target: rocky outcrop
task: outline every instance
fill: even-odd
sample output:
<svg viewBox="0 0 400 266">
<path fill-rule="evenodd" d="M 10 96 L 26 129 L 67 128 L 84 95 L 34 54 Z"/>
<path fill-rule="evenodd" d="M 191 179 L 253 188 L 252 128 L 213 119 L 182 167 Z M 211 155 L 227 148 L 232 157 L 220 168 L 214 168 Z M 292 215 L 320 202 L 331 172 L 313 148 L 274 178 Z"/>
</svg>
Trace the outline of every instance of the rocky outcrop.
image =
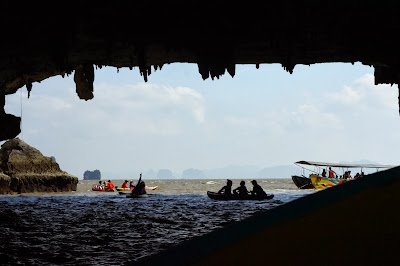
<svg viewBox="0 0 400 266">
<path fill-rule="evenodd" d="M 50 157 L 43 156 L 40 151 L 30 146 L 18 138 L 10 139 L 2 145 L 0 151 L 0 194 L 15 193 L 50 192 L 62 192 L 73 191 L 77 189 L 78 178 L 71 175 L 61 170 L 58 164 Z"/>
</svg>

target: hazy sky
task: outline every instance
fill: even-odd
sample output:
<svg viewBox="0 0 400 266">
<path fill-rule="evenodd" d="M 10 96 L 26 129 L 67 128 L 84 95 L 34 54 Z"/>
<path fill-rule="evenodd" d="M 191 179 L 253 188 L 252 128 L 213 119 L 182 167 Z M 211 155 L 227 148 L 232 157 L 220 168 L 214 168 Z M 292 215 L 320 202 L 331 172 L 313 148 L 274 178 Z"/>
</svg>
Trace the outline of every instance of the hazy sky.
<svg viewBox="0 0 400 266">
<path fill-rule="evenodd" d="M 132 70 L 107 67 L 95 70 L 94 99 L 88 101 L 80 100 L 76 94 L 73 74 L 64 78 L 58 76 L 34 84 L 29 100 L 25 86 L 16 93 L 6 97 L 6 112 L 20 116 L 22 103 L 22 133 L 18 136 L 32 146 L 38 149 L 46 156 L 55 156 L 62 170 L 81 178 L 85 170 L 99 170 L 110 178 L 130 177 L 141 171 L 167 169 L 179 173 L 188 168 L 209 169 L 235 165 L 252 165 L 263 167 L 290 165 L 299 160 L 308 160 L 334 162 L 366 159 L 384 164 L 400 164 L 397 153 L 400 146 L 400 119 L 397 102 L 397 85 L 374 85 L 373 68 L 359 64 L 332 63 L 307 66 L 297 65 L 291 75 L 278 64 L 265 64 L 256 69 L 255 65 L 236 65 L 236 74 L 233 78 L 227 73 L 218 79 L 202 80 L 196 64 L 177 63 L 168 65 L 150 75 L 146 84 L 137 67 Z"/>
</svg>

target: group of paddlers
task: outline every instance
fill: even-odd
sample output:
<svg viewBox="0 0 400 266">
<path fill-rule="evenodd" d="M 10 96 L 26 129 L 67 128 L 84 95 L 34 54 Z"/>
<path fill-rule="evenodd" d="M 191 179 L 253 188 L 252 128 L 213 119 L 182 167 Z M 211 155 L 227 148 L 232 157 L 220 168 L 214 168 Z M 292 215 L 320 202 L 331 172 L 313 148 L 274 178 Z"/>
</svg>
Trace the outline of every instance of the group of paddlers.
<svg viewBox="0 0 400 266">
<path fill-rule="evenodd" d="M 142 173 L 140 173 L 140 177 L 136 186 L 133 183 L 133 181 L 130 181 L 129 187 L 128 184 L 129 180 L 125 180 L 121 187 L 125 189 L 129 188 L 131 189 L 131 193 L 135 195 L 142 195 L 147 193 L 145 187 L 146 187 L 145 182 L 141 180 L 142 178 Z M 92 190 L 109 191 L 114 191 L 114 185 L 111 181 L 111 180 L 106 181 L 108 182 L 104 181 L 103 182 L 99 181 L 99 184 L 93 187 Z"/>
<path fill-rule="evenodd" d="M 114 191 L 114 184 L 110 181 L 112 180 L 107 180 L 109 181 L 103 181 L 103 184 L 100 180 L 99 182 L 100 183 L 92 188 L 95 188 L 96 190 L 113 191 Z"/>
<path fill-rule="evenodd" d="M 252 180 L 251 182 L 254 188 L 250 191 L 248 191 L 245 185 L 245 181 L 240 181 L 240 186 L 236 188 L 232 191 L 232 186 L 233 182 L 232 181 L 228 179 L 227 184 L 218 191 L 219 194 L 232 195 L 232 193 L 240 198 L 241 197 L 245 197 L 249 195 L 254 195 L 258 197 L 263 197 L 267 196 L 266 192 L 262 189 L 262 187 L 258 184 L 256 180 Z"/>
</svg>

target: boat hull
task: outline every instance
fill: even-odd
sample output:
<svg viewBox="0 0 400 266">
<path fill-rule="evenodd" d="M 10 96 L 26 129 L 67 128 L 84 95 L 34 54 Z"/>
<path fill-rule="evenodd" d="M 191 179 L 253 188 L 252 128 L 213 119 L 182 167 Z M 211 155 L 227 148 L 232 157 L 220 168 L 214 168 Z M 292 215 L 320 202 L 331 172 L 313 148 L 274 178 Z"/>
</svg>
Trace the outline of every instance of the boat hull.
<svg viewBox="0 0 400 266">
<path fill-rule="evenodd" d="M 115 192 L 115 190 L 101 189 L 95 186 L 93 186 L 92 189 L 92 191 L 105 192 Z"/>
<path fill-rule="evenodd" d="M 124 191 L 128 193 L 130 193 L 130 190 L 131 192 L 133 188 L 123 188 L 119 187 L 115 189 L 120 192 L 124 192 Z M 154 190 L 158 188 L 158 186 L 145 186 L 145 189 L 148 190 Z"/>
<path fill-rule="evenodd" d="M 271 199 L 275 196 L 273 194 L 269 195 L 268 195 L 265 197 L 261 197 L 253 195 L 249 195 L 245 197 L 239 197 L 235 195 L 228 195 L 220 194 L 215 192 L 207 191 L 207 193 L 208 197 L 214 200 L 255 200 L 266 200 Z"/>
<path fill-rule="evenodd" d="M 346 180 L 337 178 L 332 178 L 322 177 L 313 174 L 313 175 L 310 176 L 310 178 L 314 187 L 317 189 L 324 189 L 338 185 L 343 183 L 347 181 Z"/>
<path fill-rule="evenodd" d="M 148 197 L 148 194 L 143 194 L 137 195 L 129 193 L 130 194 L 126 195 L 126 198 L 144 198 Z"/>
<path fill-rule="evenodd" d="M 305 177 L 303 176 L 299 176 L 293 175 L 292 178 L 292 180 L 297 187 L 301 189 L 313 189 L 315 188 L 310 178 Z"/>
</svg>

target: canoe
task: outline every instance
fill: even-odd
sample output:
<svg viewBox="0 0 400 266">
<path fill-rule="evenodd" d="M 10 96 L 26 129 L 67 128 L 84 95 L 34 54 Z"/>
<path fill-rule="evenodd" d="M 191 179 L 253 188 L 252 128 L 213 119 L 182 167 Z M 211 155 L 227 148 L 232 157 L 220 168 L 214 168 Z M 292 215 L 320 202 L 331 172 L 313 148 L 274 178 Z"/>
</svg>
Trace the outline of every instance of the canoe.
<svg viewBox="0 0 400 266">
<path fill-rule="evenodd" d="M 118 187 L 115 189 L 119 192 L 128 193 L 130 193 L 133 188 L 123 188 Z M 148 190 L 154 190 L 158 188 L 158 186 L 145 186 L 145 189 Z"/>
<path fill-rule="evenodd" d="M 268 195 L 265 197 L 261 197 L 254 195 L 249 195 L 243 198 L 237 196 L 233 194 L 231 195 L 220 194 L 216 192 L 207 191 L 207 194 L 209 198 L 216 200 L 265 200 L 274 198 L 274 195 L 272 194 Z"/>
<path fill-rule="evenodd" d="M 92 191 L 107 192 L 115 192 L 115 190 L 110 190 L 100 189 L 99 187 L 95 186 L 93 186 L 92 189 Z"/>
<path fill-rule="evenodd" d="M 293 175 L 292 178 L 292 180 L 297 187 L 301 189 L 314 189 L 314 186 L 310 178 L 304 177 L 306 176 L 301 176 Z"/>
<path fill-rule="evenodd" d="M 148 197 L 148 194 L 145 194 L 137 195 L 129 193 L 126 197 L 127 198 L 144 198 Z"/>
</svg>

